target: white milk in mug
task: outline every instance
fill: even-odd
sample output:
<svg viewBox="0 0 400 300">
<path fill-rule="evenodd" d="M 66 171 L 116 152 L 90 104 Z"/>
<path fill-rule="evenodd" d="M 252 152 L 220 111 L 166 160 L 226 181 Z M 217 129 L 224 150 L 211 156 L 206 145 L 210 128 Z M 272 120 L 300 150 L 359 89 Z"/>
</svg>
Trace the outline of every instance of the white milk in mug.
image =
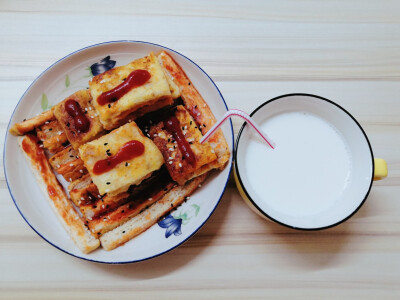
<svg viewBox="0 0 400 300">
<path fill-rule="evenodd" d="M 364 131 L 355 119 L 344 109 L 330 100 L 318 96 L 306 94 L 290 94 L 275 98 L 264 103 L 251 114 L 252 118 L 277 146 L 272 150 L 250 126 L 243 125 L 237 137 L 235 155 L 235 178 L 239 192 L 247 204 L 260 216 L 271 219 L 281 224 L 297 229 L 311 230 L 327 228 L 341 223 L 353 215 L 361 206 L 367 198 L 374 179 L 381 179 L 387 176 L 387 168 L 384 160 L 374 159 L 370 144 Z"/>
</svg>

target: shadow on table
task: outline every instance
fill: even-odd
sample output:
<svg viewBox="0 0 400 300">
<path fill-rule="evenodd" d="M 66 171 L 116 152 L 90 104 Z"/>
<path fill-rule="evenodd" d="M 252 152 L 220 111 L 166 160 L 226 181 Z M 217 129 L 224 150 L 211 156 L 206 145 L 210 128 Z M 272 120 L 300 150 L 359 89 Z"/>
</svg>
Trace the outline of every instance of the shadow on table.
<svg viewBox="0 0 400 300">
<path fill-rule="evenodd" d="M 317 270 L 336 266 L 341 263 L 347 263 L 351 258 L 351 252 L 348 246 L 354 238 L 359 238 L 362 228 L 363 219 L 373 216 L 374 212 L 373 205 L 369 205 L 369 203 L 377 201 L 372 193 L 366 203 L 348 220 L 334 227 L 322 230 L 312 231 L 304 231 L 288 228 L 271 221 L 266 221 L 267 231 L 273 235 L 275 240 L 274 242 L 283 248 L 284 257 L 286 265 L 294 269 L 301 269 L 302 271 L 311 270 Z"/>
<path fill-rule="evenodd" d="M 210 218 L 202 228 L 198 232 L 182 245 L 173 250 L 153 259 L 130 264 L 118 265 L 95 264 L 89 263 L 88 266 L 95 268 L 102 272 L 111 273 L 125 278 L 138 279 L 147 279 L 161 277 L 177 270 L 194 260 L 199 255 L 211 244 L 218 233 L 225 219 L 232 202 L 230 196 L 225 193 L 218 206 Z"/>
</svg>

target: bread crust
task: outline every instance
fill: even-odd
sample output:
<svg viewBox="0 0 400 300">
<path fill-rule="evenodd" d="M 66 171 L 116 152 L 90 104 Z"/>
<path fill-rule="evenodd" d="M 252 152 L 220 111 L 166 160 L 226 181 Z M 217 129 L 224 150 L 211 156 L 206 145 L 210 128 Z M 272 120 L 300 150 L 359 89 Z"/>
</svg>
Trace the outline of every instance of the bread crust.
<svg viewBox="0 0 400 300">
<path fill-rule="evenodd" d="M 50 205 L 66 231 L 71 237 L 80 250 L 85 253 L 89 253 L 98 248 L 100 244 L 99 240 L 92 235 L 68 198 L 63 188 L 57 179 L 51 168 L 50 164 L 43 150 L 38 143 L 38 139 L 32 135 L 27 135 L 18 139 L 21 149 L 31 166 L 31 170 L 35 176 L 38 183 Z"/>
</svg>

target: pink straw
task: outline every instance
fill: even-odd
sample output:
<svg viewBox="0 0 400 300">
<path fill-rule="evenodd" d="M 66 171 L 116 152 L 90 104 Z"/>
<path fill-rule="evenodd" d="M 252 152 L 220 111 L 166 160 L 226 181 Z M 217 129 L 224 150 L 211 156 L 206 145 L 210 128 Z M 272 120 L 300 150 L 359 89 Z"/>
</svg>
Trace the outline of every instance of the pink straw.
<svg viewBox="0 0 400 300">
<path fill-rule="evenodd" d="M 247 123 L 251 125 L 264 140 L 272 149 L 275 149 L 275 144 L 263 131 L 255 122 L 249 115 L 242 111 L 237 109 L 231 109 L 225 113 L 223 117 L 214 124 L 208 132 L 204 135 L 200 141 L 201 144 L 208 140 L 223 123 L 230 117 L 234 116 L 238 116 L 245 120 Z"/>
</svg>

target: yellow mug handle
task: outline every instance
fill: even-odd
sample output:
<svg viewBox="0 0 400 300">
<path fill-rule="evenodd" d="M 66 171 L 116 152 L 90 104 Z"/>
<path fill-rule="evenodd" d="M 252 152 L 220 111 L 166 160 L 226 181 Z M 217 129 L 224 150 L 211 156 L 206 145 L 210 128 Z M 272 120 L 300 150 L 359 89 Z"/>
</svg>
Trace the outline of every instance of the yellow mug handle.
<svg viewBox="0 0 400 300">
<path fill-rule="evenodd" d="M 375 166 L 374 173 L 374 181 L 380 180 L 383 179 L 388 176 L 388 171 L 387 164 L 385 160 L 380 158 L 375 158 L 374 161 Z"/>
</svg>

